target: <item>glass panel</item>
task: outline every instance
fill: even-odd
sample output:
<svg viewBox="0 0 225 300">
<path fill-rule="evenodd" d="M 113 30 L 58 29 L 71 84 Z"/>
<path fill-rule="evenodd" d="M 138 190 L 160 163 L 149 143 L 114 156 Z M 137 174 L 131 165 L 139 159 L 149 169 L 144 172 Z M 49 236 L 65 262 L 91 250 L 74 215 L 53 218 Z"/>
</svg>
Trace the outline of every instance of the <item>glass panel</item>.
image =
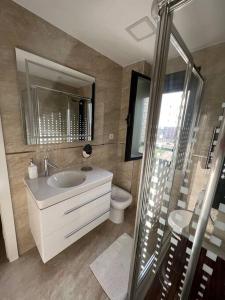
<svg viewBox="0 0 225 300">
<path fill-rule="evenodd" d="M 163 153 L 157 149 L 160 145 L 169 143 L 163 135 L 160 142 L 157 127 L 157 141 L 153 159 L 146 158 L 145 162 L 147 166 L 144 170 L 146 177 L 141 199 L 143 207 L 139 231 L 138 250 L 136 259 L 139 263 L 139 284 L 146 274 L 150 276 L 147 281 L 153 280 L 146 299 L 172 300 L 177 299 L 225 299 L 225 203 L 225 190 L 224 186 L 225 174 L 224 141 L 224 124 L 222 132 L 221 126 L 224 122 L 225 111 L 223 82 L 224 74 L 220 72 L 224 61 L 224 45 L 222 44 L 198 51 L 193 55 L 195 64 L 199 64 L 205 78 L 205 92 L 202 100 L 200 113 L 198 114 L 203 81 L 195 67 L 191 67 L 192 57 L 186 48 L 177 31 L 173 29 L 174 37 L 177 37 L 176 45 L 185 60 L 190 61 L 184 89 L 186 97 L 186 103 L 181 102 L 180 115 L 176 131 L 175 140 L 171 142 L 172 153 L 169 165 L 163 165 L 159 172 L 155 172 L 157 164 L 155 156 L 156 148 L 159 153 L 160 158 L 169 161 L 168 152 L 164 158 L 165 146 Z M 175 99 L 179 92 L 179 88 L 171 93 L 171 85 L 166 81 L 171 81 L 176 72 L 182 74 L 182 65 L 179 57 L 170 55 L 168 60 L 162 106 L 165 100 L 168 106 L 169 96 Z M 182 24 L 182 30 L 185 40 L 191 42 L 190 37 L 195 29 L 190 24 L 190 14 L 185 14 L 183 10 L 178 10 L 177 24 Z M 188 6 L 189 12 L 196 11 L 196 2 Z M 174 80 L 172 88 L 180 86 L 181 80 Z M 160 124 L 161 119 L 166 120 L 167 115 L 162 116 L 163 110 L 161 106 Z M 217 140 L 220 132 L 222 142 L 218 145 Z M 214 169 L 210 172 L 211 165 L 216 162 Z M 214 198 L 209 199 L 216 189 Z M 202 5 L 204 1 L 199 0 L 198 5 Z M 222 107 L 219 116 L 219 107 L 222 103 Z M 188 24 L 185 29 L 185 17 Z M 179 42 L 184 47 L 179 49 Z M 216 176 L 220 174 L 218 182 Z M 164 181 L 160 178 L 165 175 Z M 214 180 L 209 180 L 212 175 Z M 197 261 L 197 269 L 194 268 Z M 176 116 L 176 109 L 173 114 Z"/>
<path fill-rule="evenodd" d="M 165 218 L 164 231 L 169 232 L 168 236 L 163 235 L 163 243 L 168 246 L 164 254 L 163 260 L 157 259 L 156 264 L 157 273 L 154 281 L 149 293 L 157 287 L 158 291 L 156 299 L 179 299 L 191 249 L 191 245 L 190 241 L 193 239 L 194 233 L 198 219 L 198 214 L 193 214 L 194 210 L 199 212 L 199 202 L 202 197 L 202 190 L 205 186 L 208 178 L 206 175 L 203 182 L 198 180 L 199 172 L 203 172 L 199 166 L 200 158 L 195 157 L 194 146 L 197 138 L 198 130 L 196 126 L 196 118 L 199 107 L 198 94 L 201 83 L 201 80 L 192 72 L 187 91 L 187 105 L 184 107 L 181 127 L 174 173 L 172 181 L 168 180 L 167 183 L 166 195 L 170 194 L 168 202 L 163 204 L 166 208 L 166 214 L 162 210 L 159 218 Z M 160 278 L 160 284 L 156 281 Z"/>
<path fill-rule="evenodd" d="M 143 197 L 145 202 L 145 212 L 141 221 L 139 234 L 141 235 L 139 264 L 138 271 L 140 283 L 146 273 L 150 268 L 154 274 L 156 268 L 158 259 L 162 245 L 162 239 L 168 237 L 169 233 L 167 222 L 168 204 L 170 200 L 170 192 L 173 181 L 173 175 L 177 159 L 178 147 L 178 141 L 182 119 L 184 114 L 184 108 L 183 97 L 185 77 L 187 66 L 183 59 L 179 55 L 171 44 L 170 46 L 169 57 L 165 78 L 164 91 L 161 104 L 159 122 L 156 133 L 156 142 L 154 150 L 154 154 L 151 160 L 151 171 L 149 170 L 150 175 L 146 180 L 146 193 Z M 173 63 L 173 56 L 176 56 L 176 63 Z"/>
<path fill-rule="evenodd" d="M 190 299 L 195 299 L 199 297 L 203 299 L 225 299 L 225 239 L 225 210 L 224 199 L 225 195 L 224 188 L 225 159 L 223 161 L 219 179 L 217 186 L 216 192 L 210 212 L 201 250 L 192 286 L 190 292 Z M 195 236 L 195 225 L 197 221 L 199 212 L 202 208 L 202 202 L 206 187 L 206 184 L 201 184 L 202 189 L 198 195 L 198 203 L 192 218 L 190 227 L 192 227 L 192 235 Z M 196 180 L 199 182 L 203 182 L 203 176 L 205 177 L 204 182 L 206 182 L 209 177 L 209 170 L 204 169 L 204 165 L 199 164 L 196 169 L 194 175 Z M 216 132 L 219 134 L 221 122 L 222 121 L 217 121 Z M 224 116 L 224 105 L 221 106 L 221 116 Z M 214 141 L 214 146 L 218 139 L 218 134 Z M 191 240 L 189 244 L 190 249 L 192 246 Z M 218 116 L 218 120 L 222 120 L 222 118 Z M 202 170 L 205 170 L 204 174 Z"/>
</svg>

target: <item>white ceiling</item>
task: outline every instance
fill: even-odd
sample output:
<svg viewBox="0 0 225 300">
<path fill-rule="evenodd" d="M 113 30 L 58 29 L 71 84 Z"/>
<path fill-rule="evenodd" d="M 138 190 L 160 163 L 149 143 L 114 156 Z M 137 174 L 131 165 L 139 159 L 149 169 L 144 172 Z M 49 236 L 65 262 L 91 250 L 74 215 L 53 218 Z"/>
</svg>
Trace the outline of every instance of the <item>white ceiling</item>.
<svg viewBox="0 0 225 300">
<path fill-rule="evenodd" d="M 176 27 L 180 33 L 189 49 L 193 52 L 193 51 L 213 45 L 223 42 L 225 42 L 225 0 L 193 0 L 190 4 L 175 13 L 174 22 Z"/>
<path fill-rule="evenodd" d="M 140 19 L 146 16 L 151 17 L 151 8 L 152 0 L 53 0 L 14 0 L 14 1 L 46 20 L 50 23 L 78 39 L 123 66 L 139 61 L 144 59 L 151 62 L 153 58 L 155 34 L 143 40 L 137 41 L 127 32 L 126 28 Z M 180 32 L 188 46 L 192 51 L 225 41 L 225 0 L 194 0 L 191 4 L 175 13 L 175 23 L 177 28 Z"/>
</svg>

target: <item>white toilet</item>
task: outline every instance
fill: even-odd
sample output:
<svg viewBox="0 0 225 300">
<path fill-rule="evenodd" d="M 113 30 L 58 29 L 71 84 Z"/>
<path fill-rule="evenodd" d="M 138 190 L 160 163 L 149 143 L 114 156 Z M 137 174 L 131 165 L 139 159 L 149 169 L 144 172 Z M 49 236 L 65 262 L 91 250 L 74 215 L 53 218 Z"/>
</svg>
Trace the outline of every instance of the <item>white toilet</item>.
<svg viewBox="0 0 225 300">
<path fill-rule="evenodd" d="M 114 223 L 119 224 L 123 222 L 124 220 L 124 211 L 132 202 L 132 195 L 128 192 L 117 186 L 113 185 L 112 185 L 111 204 L 110 216 L 110 220 Z"/>
</svg>

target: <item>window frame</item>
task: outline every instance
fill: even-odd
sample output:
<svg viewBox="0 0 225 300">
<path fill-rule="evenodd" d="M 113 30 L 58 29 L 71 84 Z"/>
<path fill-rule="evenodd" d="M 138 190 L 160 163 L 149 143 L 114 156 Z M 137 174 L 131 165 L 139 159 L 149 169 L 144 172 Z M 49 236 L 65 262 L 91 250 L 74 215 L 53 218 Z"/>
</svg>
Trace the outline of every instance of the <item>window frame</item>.
<svg viewBox="0 0 225 300">
<path fill-rule="evenodd" d="M 142 159 L 143 155 L 142 154 L 138 156 L 134 157 L 131 157 L 132 140 L 133 136 L 133 129 L 135 112 L 135 108 L 137 92 L 138 79 L 141 77 L 142 78 L 149 80 L 149 95 L 150 93 L 151 78 L 148 76 L 134 70 L 132 70 L 131 75 L 130 93 L 128 114 L 126 119 L 127 123 L 126 145 L 125 150 L 125 161 L 129 161 L 138 160 Z"/>
</svg>

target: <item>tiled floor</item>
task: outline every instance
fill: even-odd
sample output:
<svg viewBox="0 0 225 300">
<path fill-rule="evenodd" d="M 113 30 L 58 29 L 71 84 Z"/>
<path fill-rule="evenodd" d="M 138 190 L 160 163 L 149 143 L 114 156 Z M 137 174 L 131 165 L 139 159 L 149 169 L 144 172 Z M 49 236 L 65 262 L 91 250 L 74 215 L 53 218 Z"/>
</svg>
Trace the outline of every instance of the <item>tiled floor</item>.
<svg viewBox="0 0 225 300">
<path fill-rule="evenodd" d="M 0 263 L 0 300 L 45 300 L 49 299 L 56 300 L 99 300 L 108 299 L 98 282 L 88 266 L 118 237 L 125 232 L 132 236 L 133 234 L 135 215 L 135 208 L 129 208 L 126 212 L 125 222 L 119 226 L 107 221 L 98 227 L 64 251 L 51 260 L 47 264 L 43 264 L 37 250 L 33 249 L 27 253 L 18 260 L 12 263 Z"/>
</svg>

